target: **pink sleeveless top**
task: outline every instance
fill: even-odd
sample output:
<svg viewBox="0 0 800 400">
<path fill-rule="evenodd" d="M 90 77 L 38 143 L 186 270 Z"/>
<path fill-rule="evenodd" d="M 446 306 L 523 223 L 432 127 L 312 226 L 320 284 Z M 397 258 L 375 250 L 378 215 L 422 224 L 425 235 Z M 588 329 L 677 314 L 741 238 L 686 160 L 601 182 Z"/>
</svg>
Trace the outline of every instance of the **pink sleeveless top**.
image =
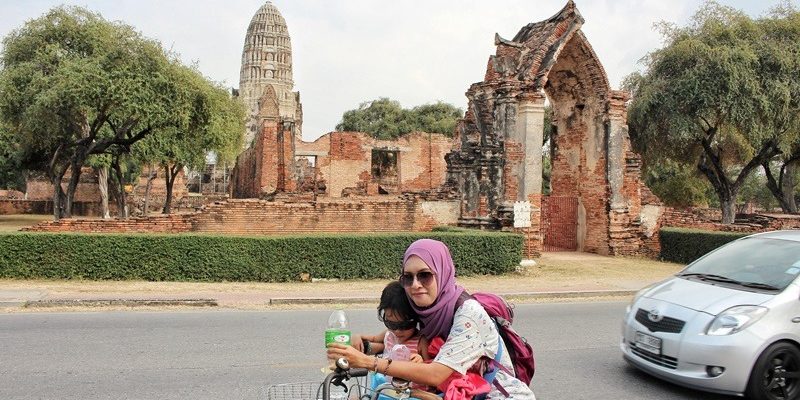
<svg viewBox="0 0 800 400">
<path fill-rule="evenodd" d="M 420 337 L 419 332 L 407 340 L 403 343 L 399 343 L 405 345 L 409 349 L 412 354 L 418 354 L 418 348 Z M 388 330 L 383 340 L 384 344 L 384 354 L 386 354 L 396 345 L 395 341 L 396 337 L 394 335 L 390 335 Z"/>
</svg>

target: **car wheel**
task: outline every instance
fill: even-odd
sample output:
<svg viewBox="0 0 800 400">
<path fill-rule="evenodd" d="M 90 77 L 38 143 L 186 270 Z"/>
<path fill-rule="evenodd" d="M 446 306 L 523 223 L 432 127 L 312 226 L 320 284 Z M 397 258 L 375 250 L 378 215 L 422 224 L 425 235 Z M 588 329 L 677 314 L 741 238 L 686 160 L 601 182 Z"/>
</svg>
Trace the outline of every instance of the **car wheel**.
<svg viewBox="0 0 800 400">
<path fill-rule="evenodd" d="M 785 342 L 778 342 L 768 347 L 758 358 L 751 372 L 746 393 L 748 398 L 754 400 L 782 400 L 797 399 L 800 394 L 800 350 L 795 345 Z"/>
</svg>

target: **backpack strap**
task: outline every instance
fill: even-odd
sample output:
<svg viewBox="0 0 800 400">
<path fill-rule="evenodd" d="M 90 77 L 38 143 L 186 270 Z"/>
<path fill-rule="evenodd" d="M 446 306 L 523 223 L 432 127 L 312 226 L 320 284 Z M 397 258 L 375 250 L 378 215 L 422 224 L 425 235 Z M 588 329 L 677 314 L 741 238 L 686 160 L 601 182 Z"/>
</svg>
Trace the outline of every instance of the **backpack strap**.
<svg viewBox="0 0 800 400">
<path fill-rule="evenodd" d="M 454 312 L 458 310 L 463 304 L 466 300 L 472 299 L 474 300 L 475 298 L 465 290 L 459 295 L 454 308 Z"/>
</svg>

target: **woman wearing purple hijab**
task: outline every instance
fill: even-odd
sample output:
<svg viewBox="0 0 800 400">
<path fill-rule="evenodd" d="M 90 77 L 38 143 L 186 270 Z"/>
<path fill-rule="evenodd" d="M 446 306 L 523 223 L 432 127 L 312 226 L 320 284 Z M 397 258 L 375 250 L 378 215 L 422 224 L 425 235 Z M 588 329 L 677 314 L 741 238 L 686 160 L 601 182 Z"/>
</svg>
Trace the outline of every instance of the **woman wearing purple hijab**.
<svg viewBox="0 0 800 400">
<path fill-rule="evenodd" d="M 445 340 L 432 363 L 426 364 L 386 360 L 366 355 L 349 346 L 333 345 L 327 350 L 330 358 L 346 357 L 352 367 L 368 369 L 421 384 L 436 387 L 446 392 L 445 399 L 449 399 L 446 393 L 452 393 L 453 382 L 466 377 L 468 371 L 482 374 L 488 360 L 495 360 L 499 347 L 503 349 L 499 362 L 507 371 L 500 369 L 495 378 L 497 385 L 493 384 L 486 398 L 494 400 L 509 398 L 525 400 L 536 399 L 531 389 L 513 376 L 513 366 L 495 325 L 481 305 L 473 299 L 467 299 L 456 309 L 459 297 L 465 289 L 455 282 L 455 270 L 449 250 L 444 243 L 429 239 L 423 239 L 413 242 L 405 252 L 400 280 L 414 309 L 418 314 L 422 323 L 421 334 L 431 340 L 438 337 Z M 463 389 L 458 397 L 465 398 Z M 489 389 L 484 384 L 482 390 Z M 478 393 L 468 393 L 468 397 Z"/>
</svg>

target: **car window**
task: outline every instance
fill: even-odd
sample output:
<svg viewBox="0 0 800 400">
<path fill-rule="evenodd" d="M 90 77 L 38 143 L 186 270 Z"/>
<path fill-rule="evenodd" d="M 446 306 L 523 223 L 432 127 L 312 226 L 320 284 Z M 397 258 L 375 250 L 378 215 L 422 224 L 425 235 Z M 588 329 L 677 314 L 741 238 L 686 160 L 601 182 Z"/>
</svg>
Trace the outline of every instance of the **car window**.
<svg viewBox="0 0 800 400">
<path fill-rule="evenodd" d="M 781 290 L 790 284 L 800 273 L 800 242 L 753 237 L 735 241 L 716 250 L 687 267 L 681 274 L 702 274 L 715 275 L 741 282 L 769 285 Z"/>
</svg>

